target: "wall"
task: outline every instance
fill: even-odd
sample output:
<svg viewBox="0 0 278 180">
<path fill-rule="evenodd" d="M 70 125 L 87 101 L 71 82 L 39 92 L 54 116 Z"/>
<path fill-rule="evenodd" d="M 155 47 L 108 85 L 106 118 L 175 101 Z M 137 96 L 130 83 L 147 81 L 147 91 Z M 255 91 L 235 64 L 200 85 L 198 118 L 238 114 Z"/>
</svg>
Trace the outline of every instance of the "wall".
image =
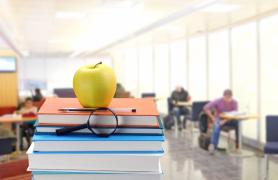
<svg viewBox="0 0 278 180">
<path fill-rule="evenodd" d="M 168 43 L 160 44 L 152 44 L 145 47 L 140 46 L 128 49 L 118 50 L 117 53 L 121 54 L 122 60 L 115 58 L 112 60 L 119 65 L 115 66 L 118 77 L 123 77 L 120 82 L 135 94 L 138 98 L 142 92 L 155 91 L 158 97 L 162 97 L 163 100 L 158 101 L 158 107 L 160 112 L 167 113 L 166 99 L 177 84 L 182 85 L 189 90 L 193 100 L 210 100 L 222 96 L 223 89 L 230 88 L 233 90 L 235 98 L 239 101 L 239 110 L 260 115 L 260 119 L 247 121 L 243 123 L 243 135 L 248 138 L 263 143 L 265 142 L 265 116 L 268 114 L 278 114 L 276 106 L 278 101 L 276 93 L 278 90 L 278 63 L 277 59 L 278 47 L 278 15 L 273 15 L 260 19 L 256 19 L 249 22 L 206 34 L 201 34 L 197 36 L 186 39 L 173 40 Z M 150 65 L 147 70 L 145 66 L 139 64 L 143 62 Z M 152 47 L 151 50 L 145 52 L 140 49 Z M 146 78 L 140 78 L 140 77 L 145 72 Z M 151 79 L 154 79 L 153 85 L 150 85 Z M 148 86 L 144 86 L 145 80 L 149 84 Z M 149 70 L 154 66 L 152 71 Z M 120 70 L 116 69 L 121 66 Z"/>
<path fill-rule="evenodd" d="M 18 81 L 18 77 L 17 72 L 13 73 L 0 73 L 0 107 L 11 106 L 17 106 L 18 94 L 18 85 L 17 87 Z M 0 56 L 16 56 L 16 55 L 13 51 L 7 50 L 0 50 Z"/>
<path fill-rule="evenodd" d="M 37 86 L 42 88 L 46 93 L 52 93 L 53 88 L 72 88 L 72 79 L 75 72 L 78 68 L 84 65 L 93 64 L 97 63 L 101 60 L 104 63 L 110 66 L 113 66 L 112 62 L 110 58 L 84 58 L 80 59 L 64 58 L 24 58 L 19 65 L 20 67 L 19 78 L 20 84 L 19 82 L 21 92 L 25 95 L 30 95 L 30 91 Z"/>
</svg>

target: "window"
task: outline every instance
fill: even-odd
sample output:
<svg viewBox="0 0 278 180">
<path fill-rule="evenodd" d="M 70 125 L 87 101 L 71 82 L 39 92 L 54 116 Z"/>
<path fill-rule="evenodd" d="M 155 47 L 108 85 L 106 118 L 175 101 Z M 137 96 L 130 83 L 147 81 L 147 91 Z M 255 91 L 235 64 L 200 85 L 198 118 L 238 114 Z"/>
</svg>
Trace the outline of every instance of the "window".
<svg viewBox="0 0 278 180">
<path fill-rule="evenodd" d="M 170 53 L 171 63 L 170 68 L 171 66 L 171 76 L 170 74 L 171 82 L 171 90 L 172 90 L 178 85 L 180 85 L 184 87 L 185 88 L 187 88 L 186 65 L 186 46 L 185 41 L 179 40 L 181 41 L 176 41 L 172 43 L 171 42 L 170 48 L 171 52 Z"/>
<path fill-rule="evenodd" d="M 260 121 L 261 125 L 261 141 L 265 143 L 265 123 L 264 119 L 266 115 L 273 114 L 277 114 L 277 108 L 278 96 L 277 98 L 278 87 L 277 83 L 278 81 L 278 62 L 277 58 L 278 50 L 278 15 L 266 18 L 261 21 L 261 78 L 261 113 L 262 121 Z"/>
<path fill-rule="evenodd" d="M 206 44 L 205 37 L 203 36 L 198 36 L 200 37 L 195 37 L 189 40 L 189 92 L 192 96 L 192 100 L 206 100 L 207 98 L 207 72 L 206 51 Z"/>
<path fill-rule="evenodd" d="M 232 77 L 232 85 L 234 93 L 234 97 L 238 100 L 239 106 L 239 110 L 244 112 L 251 113 L 257 113 L 257 98 L 258 94 L 257 89 L 257 49 L 256 26 L 256 22 L 251 23 L 236 27 L 232 31 Z M 253 139 L 257 139 L 257 121 L 250 121 L 252 120 L 243 122 L 243 135 Z"/>
<path fill-rule="evenodd" d="M 155 72 L 155 91 L 157 96 L 160 97 L 166 98 L 169 97 L 170 93 L 169 89 L 170 91 L 169 85 L 170 87 L 169 80 L 169 68 L 168 49 L 168 45 L 166 44 L 159 44 L 155 46 L 155 52 L 154 50 L 155 56 L 154 62 Z M 157 102 L 157 106 L 159 110 L 159 112 L 162 112 L 166 113 L 167 111 L 167 102 L 165 99 Z"/>
<path fill-rule="evenodd" d="M 152 51 L 152 47 L 143 47 L 145 48 L 140 48 L 139 53 L 139 88 L 140 94 L 146 92 L 153 92 L 153 68 Z"/>
<path fill-rule="evenodd" d="M 216 32 L 209 35 L 209 82 L 208 80 L 209 88 L 209 99 L 211 100 L 220 97 L 222 94 L 223 90 L 229 88 L 230 84 L 230 73 L 229 68 L 230 64 L 229 55 L 229 39 L 228 32 L 229 31 L 225 30 L 224 31 Z"/>
</svg>

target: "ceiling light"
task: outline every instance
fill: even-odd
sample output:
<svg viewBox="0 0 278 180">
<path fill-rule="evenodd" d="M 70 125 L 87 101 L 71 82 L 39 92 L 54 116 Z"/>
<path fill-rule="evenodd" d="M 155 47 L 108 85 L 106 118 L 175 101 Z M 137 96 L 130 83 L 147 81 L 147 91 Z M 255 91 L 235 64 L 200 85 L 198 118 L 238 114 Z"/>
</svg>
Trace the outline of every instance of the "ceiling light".
<svg viewBox="0 0 278 180">
<path fill-rule="evenodd" d="M 229 4 L 217 3 L 219 4 L 215 4 L 201 10 L 201 11 L 205 12 L 216 13 L 225 13 L 235 11 L 240 9 L 240 6 L 238 5 Z"/>
<path fill-rule="evenodd" d="M 65 19 L 79 19 L 84 18 L 85 14 L 86 13 L 76 12 L 72 12 L 68 11 L 70 12 L 57 12 L 56 14 L 56 18 Z"/>
</svg>

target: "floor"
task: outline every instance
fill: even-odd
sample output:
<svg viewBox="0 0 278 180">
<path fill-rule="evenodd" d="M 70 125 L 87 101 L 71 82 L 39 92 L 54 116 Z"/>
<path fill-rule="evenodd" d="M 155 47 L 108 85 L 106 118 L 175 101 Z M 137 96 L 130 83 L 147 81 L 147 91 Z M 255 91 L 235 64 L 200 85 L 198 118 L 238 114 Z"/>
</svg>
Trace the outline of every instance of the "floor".
<svg viewBox="0 0 278 180">
<path fill-rule="evenodd" d="M 208 152 L 199 148 L 197 143 L 198 133 L 187 130 L 179 131 L 172 130 L 168 131 L 165 131 L 166 140 L 164 143 L 165 154 L 160 162 L 164 173 L 163 180 L 259 180 L 263 179 L 264 161 L 261 155 L 255 155 L 242 158 L 226 152 L 218 152 L 213 156 L 208 154 Z M 278 179 L 278 161 L 273 159 L 270 163 L 270 180 L 274 180 Z M 27 179 L 31 179 L 30 176 L 22 177 L 17 176 L 6 180 Z M 220 141 L 220 146 L 227 146 L 226 139 L 222 137 Z M 242 148 L 247 152 L 252 153 L 254 152 L 246 147 Z"/>
<path fill-rule="evenodd" d="M 199 148 L 197 143 L 198 133 L 184 130 L 180 132 L 172 130 L 165 131 L 166 141 L 164 145 L 165 154 L 161 161 L 162 168 L 164 173 L 163 180 L 259 180 L 263 179 L 264 161 L 261 155 L 256 155 L 245 157 L 241 157 L 230 154 L 227 152 L 218 152 L 213 156 L 208 154 L 208 152 Z M 278 179 L 278 163 L 272 160 L 270 164 L 270 180 L 274 180 Z M 228 145 L 223 141 L 227 142 L 223 137 L 220 141 L 221 146 Z M 243 147 L 245 152 L 254 153 L 246 147 Z"/>
</svg>

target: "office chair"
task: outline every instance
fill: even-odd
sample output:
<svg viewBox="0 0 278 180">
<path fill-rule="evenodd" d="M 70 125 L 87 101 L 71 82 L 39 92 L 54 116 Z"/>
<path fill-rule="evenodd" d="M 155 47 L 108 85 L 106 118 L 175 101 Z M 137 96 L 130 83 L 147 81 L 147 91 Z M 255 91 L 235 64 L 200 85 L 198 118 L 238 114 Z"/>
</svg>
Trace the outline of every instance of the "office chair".
<svg viewBox="0 0 278 180">
<path fill-rule="evenodd" d="M 13 146 L 16 140 L 16 138 L 10 137 L 6 137 L 4 138 L 0 138 L 0 156 L 5 155 L 7 155 L 13 152 Z M 9 159 L 9 156 L 6 157 Z"/>
<path fill-rule="evenodd" d="M 203 107 L 210 101 L 196 101 L 192 103 L 192 108 L 191 117 L 188 119 L 192 122 L 193 126 L 192 124 L 192 128 L 191 130 L 193 134 L 194 123 L 195 124 L 199 122 L 199 120 L 200 116 L 203 111 Z"/>
<path fill-rule="evenodd" d="M 265 180 L 268 180 L 269 178 L 269 156 L 272 155 L 277 155 L 278 153 L 278 135 L 277 131 L 278 127 L 278 115 L 274 116 L 273 115 L 271 116 L 267 116 L 266 119 L 266 143 L 264 147 L 265 161 Z"/>
<path fill-rule="evenodd" d="M 53 93 L 57 95 L 58 97 L 65 98 L 72 98 L 76 97 L 73 89 L 71 88 L 55 88 L 53 91 Z"/>
<path fill-rule="evenodd" d="M 155 98 L 156 96 L 156 94 L 154 93 L 142 93 L 141 96 L 143 98 L 150 98 L 148 97 Z"/>
<path fill-rule="evenodd" d="M 191 121 L 196 122 L 198 122 L 200 114 L 203 110 L 204 106 L 210 101 L 196 101 L 192 103 L 192 114 Z"/>
</svg>

